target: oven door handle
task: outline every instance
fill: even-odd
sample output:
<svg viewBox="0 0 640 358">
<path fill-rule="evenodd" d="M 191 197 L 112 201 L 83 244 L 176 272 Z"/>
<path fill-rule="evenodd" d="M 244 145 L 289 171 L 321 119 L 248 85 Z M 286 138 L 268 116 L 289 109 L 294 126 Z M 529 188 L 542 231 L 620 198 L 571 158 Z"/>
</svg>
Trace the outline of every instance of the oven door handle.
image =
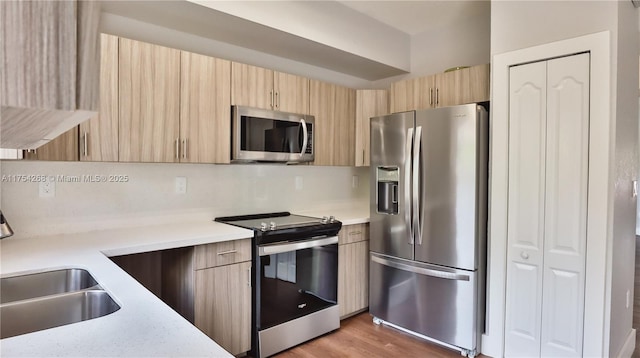
<svg viewBox="0 0 640 358">
<path fill-rule="evenodd" d="M 338 236 L 332 236 L 330 237 L 326 237 L 319 239 L 313 239 L 304 241 L 281 244 L 258 246 L 259 256 L 265 256 L 279 253 L 288 252 L 304 249 L 328 245 L 334 244 L 338 243 Z"/>
</svg>

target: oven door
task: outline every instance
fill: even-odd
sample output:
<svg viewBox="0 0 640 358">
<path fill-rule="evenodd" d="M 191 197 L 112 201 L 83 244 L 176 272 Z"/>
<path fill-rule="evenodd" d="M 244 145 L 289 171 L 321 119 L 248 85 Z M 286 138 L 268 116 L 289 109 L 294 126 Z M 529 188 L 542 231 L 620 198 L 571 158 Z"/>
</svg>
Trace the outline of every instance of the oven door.
<svg viewBox="0 0 640 358">
<path fill-rule="evenodd" d="M 258 246 L 257 295 L 257 310 L 256 323 L 258 330 L 263 330 L 324 309 L 337 304 L 338 256 L 338 236 L 333 236 L 300 241 Z"/>
<path fill-rule="evenodd" d="M 314 120 L 312 116 L 265 110 L 240 106 L 233 106 L 233 135 L 232 140 L 233 144 L 232 161 L 277 161 L 296 162 L 313 161 L 313 146 Z"/>
</svg>

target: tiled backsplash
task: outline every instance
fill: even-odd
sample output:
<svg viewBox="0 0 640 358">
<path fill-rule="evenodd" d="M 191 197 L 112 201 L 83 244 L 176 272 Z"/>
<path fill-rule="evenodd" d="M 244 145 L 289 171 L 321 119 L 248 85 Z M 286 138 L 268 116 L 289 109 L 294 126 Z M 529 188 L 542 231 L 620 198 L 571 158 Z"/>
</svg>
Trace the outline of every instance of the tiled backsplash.
<svg viewBox="0 0 640 358">
<path fill-rule="evenodd" d="M 34 161 L 2 161 L 1 208 L 14 229 L 21 236 L 30 236 L 95 230 L 116 226 L 129 226 L 170 221 L 180 217 L 195 217 L 212 218 L 216 216 L 329 207 L 335 205 L 367 202 L 369 190 L 368 168 L 270 165 L 254 164 L 232 165 L 123 163 L 50 162 Z M 55 179 L 55 197 L 40 197 L 38 181 L 48 178 Z M 176 177 L 186 177 L 187 189 L 185 194 L 176 194 Z"/>
</svg>

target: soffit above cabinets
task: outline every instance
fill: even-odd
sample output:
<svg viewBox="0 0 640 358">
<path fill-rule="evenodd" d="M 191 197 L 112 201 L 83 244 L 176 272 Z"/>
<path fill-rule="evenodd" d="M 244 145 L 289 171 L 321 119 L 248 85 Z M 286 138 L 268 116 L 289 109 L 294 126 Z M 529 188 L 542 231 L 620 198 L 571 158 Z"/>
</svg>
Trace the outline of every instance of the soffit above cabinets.
<svg viewBox="0 0 640 358">
<path fill-rule="evenodd" d="M 335 1 L 222 1 L 183 0 L 179 1 L 102 1 L 102 12 L 129 18 L 143 22 L 289 59 L 371 81 L 408 73 L 410 69 L 410 35 Z M 260 61 L 253 61 L 257 66 Z"/>
</svg>

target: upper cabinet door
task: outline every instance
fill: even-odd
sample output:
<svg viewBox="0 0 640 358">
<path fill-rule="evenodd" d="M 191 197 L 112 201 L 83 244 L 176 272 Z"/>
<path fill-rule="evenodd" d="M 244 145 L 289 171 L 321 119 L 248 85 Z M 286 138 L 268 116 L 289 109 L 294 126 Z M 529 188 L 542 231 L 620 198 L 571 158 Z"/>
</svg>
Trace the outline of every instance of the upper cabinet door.
<svg viewBox="0 0 640 358">
<path fill-rule="evenodd" d="M 384 115 L 389 113 L 389 94 L 387 90 L 357 90 L 356 95 L 356 127 L 355 150 L 355 166 L 369 166 L 370 162 L 370 118 L 372 117 Z"/>
<path fill-rule="evenodd" d="M 334 146 L 332 161 L 332 165 L 345 166 L 355 166 L 355 145 L 356 91 L 352 89 L 340 86 L 336 86 L 336 98 L 333 130 Z"/>
<path fill-rule="evenodd" d="M 119 44 L 119 122 L 120 126 L 119 145 L 120 161 L 131 162 L 178 162 L 179 146 L 180 58 L 180 51 L 164 47 L 122 38 Z"/>
<path fill-rule="evenodd" d="M 105 34 L 101 34 L 101 41 L 100 95 L 100 110 L 97 116 L 87 121 L 80 124 L 80 160 L 85 161 L 118 161 L 118 45 L 119 41 L 118 37 Z"/>
<path fill-rule="evenodd" d="M 332 159 L 335 146 L 335 139 L 333 135 L 334 117 L 336 102 L 336 86 L 331 84 L 315 80 L 310 80 L 310 114 L 315 117 L 314 141 L 314 165 L 333 165 Z"/>
<path fill-rule="evenodd" d="M 274 72 L 274 109 L 281 111 L 303 114 L 309 114 L 309 79 L 302 77 L 280 72 Z"/>
<path fill-rule="evenodd" d="M 273 71 L 269 69 L 233 62 L 232 67 L 231 103 L 234 105 L 240 105 L 258 108 L 269 109 L 275 109 L 275 93 L 273 83 Z"/>
<path fill-rule="evenodd" d="M 181 55 L 180 136 L 180 161 L 194 163 L 230 163 L 230 145 L 231 131 L 230 127 L 231 61 L 224 60 L 183 51 Z"/>
</svg>

